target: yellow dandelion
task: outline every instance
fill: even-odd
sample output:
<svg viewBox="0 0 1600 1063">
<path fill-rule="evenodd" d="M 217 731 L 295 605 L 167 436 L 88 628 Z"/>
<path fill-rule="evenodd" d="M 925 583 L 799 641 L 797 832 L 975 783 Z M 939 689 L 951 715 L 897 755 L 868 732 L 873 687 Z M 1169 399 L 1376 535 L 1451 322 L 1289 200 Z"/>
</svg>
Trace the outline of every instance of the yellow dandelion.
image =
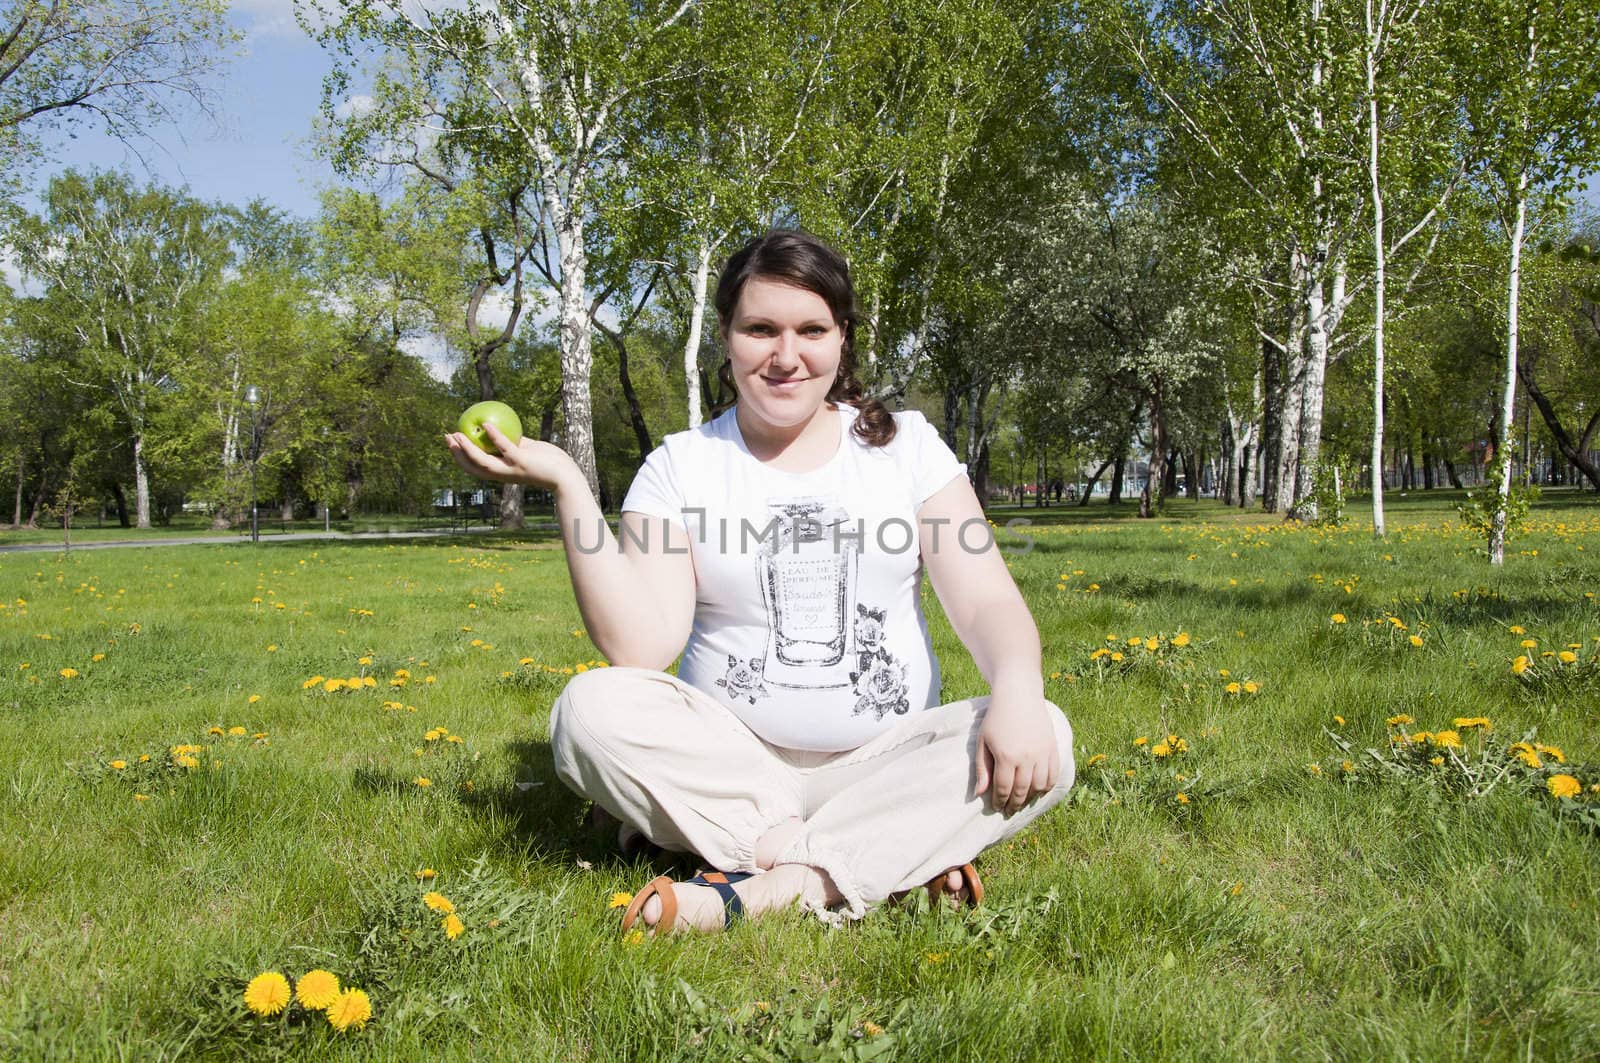
<svg viewBox="0 0 1600 1063">
<path fill-rule="evenodd" d="M 1249 694 L 1254 694 L 1260 691 L 1260 684 L 1254 681 L 1246 681 L 1243 685 L 1244 691 Z"/>
<path fill-rule="evenodd" d="M 103 653 L 96 653 L 91 656 L 91 661 L 97 663 L 103 661 L 106 655 Z"/>
<path fill-rule="evenodd" d="M 1521 641 L 1520 646 L 1526 649 L 1536 648 L 1539 642 L 1535 639 L 1529 638 Z"/>
<path fill-rule="evenodd" d="M 1335 722 L 1338 726 L 1345 726 L 1346 722 L 1345 718 L 1339 715 L 1334 715 L 1333 718 Z"/>
<path fill-rule="evenodd" d="M 199 761 L 193 756 L 188 754 L 178 755 L 175 761 L 177 765 L 188 770 L 193 770 L 199 767 Z"/>
<path fill-rule="evenodd" d="M 1331 621 L 1333 624 L 1340 625 L 1347 623 L 1347 617 L 1341 613 L 1334 613 L 1331 617 Z"/>
<path fill-rule="evenodd" d="M 1529 749 L 1517 752 L 1516 756 L 1518 760 L 1528 767 L 1534 769 L 1542 769 L 1543 763 L 1537 754 Z"/>
<path fill-rule="evenodd" d="M 1420 635 L 1412 634 L 1408 640 L 1412 646 L 1417 647 L 1424 645 L 1424 640 Z"/>
<path fill-rule="evenodd" d="M 320 675 L 316 675 L 306 680 L 302 683 L 302 689 L 309 689 L 323 684 L 325 677 Z"/>
<path fill-rule="evenodd" d="M 1189 645 L 1191 641 L 1191 636 L 1186 632 L 1179 632 L 1171 641 L 1173 646 L 1181 648 Z"/>
<path fill-rule="evenodd" d="M 1139 747 L 1147 745 L 1149 740 L 1147 736 L 1142 735 L 1133 740 L 1133 745 Z"/>
<path fill-rule="evenodd" d="M 297 981 L 295 988 L 295 999 L 303 1006 L 312 1010 L 323 1010 L 334 1004 L 341 994 L 339 981 L 336 975 L 324 969 L 315 969 L 308 972 Z"/>
<path fill-rule="evenodd" d="M 373 658 L 370 656 L 363 656 L 358 659 L 358 664 L 365 666 L 373 664 Z"/>
<path fill-rule="evenodd" d="M 1436 755 L 1430 759 L 1429 763 L 1434 766 L 1442 766 L 1444 763 L 1444 757 L 1441 755 Z"/>
<path fill-rule="evenodd" d="M 1576 662 L 1577 658 L 1576 654 L 1569 650 L 1562 650 L 1557 655 L 1558 660 L 1565 664 L 1571 664 Z"/>
<path fill-rule="evenodd" d="M 288 981 L 279 971 L 268 971 L 257 975 L 246 986 L 243 996 L 244 1002 L 251 1011 L 260 1016 L 273 1016 L 283 1011 L 290 1001 L 290 989 Z"/>
<path fill-rule="evenodd" d="M 1547 789 L 1552 796 L 1559 799 L 1576 797 L 1582 790 L 1582 786 L 1576 778 L 1567 774 L 1558 774 L 1550 777 L 1547 781 Z"/>
<path fill-rule="evenodd" d="M 1530 665 L 1530 661 L 1528 657 L 1524 655 L 1520 655 L 1512 662 L 1512 669 L 1513 673 L 1520 676 L 1526 672 Z"/>
<path fill-rule="evenodd" d="M 258 694 L 251 694 L 247 699 L 247 704 L 254 704 L 259 702 L 262 698 L 262 696 Z"/>
<path fill-rule="evenodd" d="M 455 913 L 455 907 L 450 900 L 437 891 L 429 891 L 423 895 L 422 900 L 425 905 L 434 911 L 445 914 Z"/>
<path fill-rule="evenodd" d="M 1112 652 L 1109 658 L 1114 662 L 1119 662 L 1124 659 L 1124 655 L 1120 652 Z"/>
<path fill-rule="evenodd" d="M 337 692 L 345 687 L 345 681 L 340 678 L 328 678 L 322 685 L 324 690 L 329 693 Z"/>
<path fill-rule="evenodd" d="M 229 728 L 227 733 L 231 736 L 244 736 L 247 732 L 243 726 L 236 725 Z"/>
<path fill-rule="evenodd" d="M 1465 730 L 1476 729 L 1481 729 L 1485 731 L 1492 731 L 1493 727 L 1489 719 L 1485 717 L 1458 717 L 1453 720 L 1453 725 L 1457 728 Z"/>
<path fill-rule="evenodd" d="M 1241 685 L 1238 681 L 1228 682 L 1224 689 L 1226 693 L 1232 695 L 1236 695 L 1240 693 L 1242 689 Z"/>
<path fill-rule="evenodd" d="M 449 914 L 440 924 L 448 940 L 454 940 L 462 935 L 465 929 L 464 924 L 456 914 Z"/>
<path fill-rule="evenodd" d="M 1178 792 L 1175 796 L 1175 800 L 1177 803 L 1186 805 L 1190 803 L 1190 800 L 1186 793 L 1182 792 Z"/>
<path fill-rule="evenodd" d="M 616 892 L 612 894 L 608 904 L 608 909 L 625 908 L 632 902 L 633 896 L 631 893 L 621 892 Z"/>
<path fill-rule="evenodd" d="M 425 788 L 433 786 L 430 778 L 423 776 L 418 776 L 412 780 L 414 785 L 418 787 Z"/>
<path fill-rule="evenodd" d="M 1410 724 L 1414 722 L 1414 718 L 1407 714 L 1397 714 L 1386 719 L 1386 723 L 1390 726 L 1400 726 Z"/>
<path fill-rule="evenodd" d="M 1092 767 L 1106 760 L 1108 755 L 1102 753 L 1091 756 L 1084 766 L 1087 768 Z"/>
<path fill-rule="evenodd" d="M 628 946 L 637 946 L 643 943 L 645 939 L 642 931 L 638 929 L 633 929 L 623 938 L 623 943 Z"/>
<path fill-rule="evenodd" d="M 1535 750 L 1539 753 L 1548 756 L 1559 763 L 1565 764 L 1565 757 L 1563 751 L 1559 748 L 1554 746 L 1542 744 L 1535 744 Z"/>
<path fill-rule="evenodd" d="M 63 678 L 69 679 L 78 677 L 80 673 L 75 669 L 68 667 L 59 670 L 59 675 Z"/>
<path fill-rule="evenodd" d="M 1151 754 L 1156 757 L 1163 758 L 1170 756 L 1172 752 L 1172 747 L 1166 742 L 1160 742 L 1151 748 Z"/>
<path fill-rule="evenodd" d="M 415 873 L 415 877 L 421 880 L 430 880 L 436 877 L 436 873 L 435 869 L 429 868 L 423 868 Z"/>
<path fill-rule="evenodd" d="M 1520 635 L 1527 633 L 1525 629 L 1522 625 L 1513 625 L 1508 628 L 1510 633 Z"/>
<path fill-rule="evenodd" d="M 114 760 L 110 762 L 110 766 L 112 769 L 120 771 L 126 769 L 127 765 L 127 762 L 123 760 Z"/>
<path fill-rule="evenodd" d="M 1432 743 L 1442 748 L 1457 749 L 1462 747 L 1459 732 L 1452 730 L 1443 730 L 1432 736 Z"/>
<path fill-rule="evenodd" d="M 1159 640 L 1154 637 L 1149 637 L 1144 640 L 1144 648 L 1148 651 L 1153 651 L 1157 649 L 1159 645 Z"/>
<path fill-rule="evenodd" d="M 343 1032 L 349 1029 L 360 1030 L 372 1016 L 371 998 L 361 989 L 347 989 L 341 993 L 325 1011 L 330 1024 L 337 1032 Z"/>
<path fill-rule="evenodd" d="M 218 736 L 222 736 L 226 733 L 222 727 L 218 726 L 213 726 L 208 729 L 208 735 Z"/>
<path fill-rule="evenodd" d="M 1226 669 L 1219 669 L 1218 672 L 1219 677 L 1224 678 L 1228 678 L 1231 674 L 1230 670 Z"/>
<path fill-rule="evenodd" d="M 134 800 L 138 802 L 145 802 L 151 800 L 147 794 L 137 793 L 133 795 Z"/>
<path fill-rule="evenodd" d="M 1308 772 L 1313 775 L 1322 775 L 1322 770 L 1319 764 L 1314 763 L 1307 765 Z"/>
</svg>

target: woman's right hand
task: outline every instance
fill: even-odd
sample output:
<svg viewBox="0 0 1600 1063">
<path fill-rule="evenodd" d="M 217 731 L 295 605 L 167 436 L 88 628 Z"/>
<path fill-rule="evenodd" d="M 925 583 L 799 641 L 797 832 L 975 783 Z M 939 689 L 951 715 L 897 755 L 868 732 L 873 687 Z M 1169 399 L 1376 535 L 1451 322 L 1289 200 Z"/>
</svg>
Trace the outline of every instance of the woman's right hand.
<svg viewBox="0 0 1600 1063">
<path fill-rule="evenodd" d="M 486 432 L 499 453 L 486 452 L 459 432 L 446 434 L 445 441 L 458 467 L 477 478 L 524 485 L 553 492 L 576 473 L 581 479 L 581 473 L 573 459 L 564 450 L 550 443 L 526 437 L 515 443 L 492 424 L 484 424 Z"/>
</svg>

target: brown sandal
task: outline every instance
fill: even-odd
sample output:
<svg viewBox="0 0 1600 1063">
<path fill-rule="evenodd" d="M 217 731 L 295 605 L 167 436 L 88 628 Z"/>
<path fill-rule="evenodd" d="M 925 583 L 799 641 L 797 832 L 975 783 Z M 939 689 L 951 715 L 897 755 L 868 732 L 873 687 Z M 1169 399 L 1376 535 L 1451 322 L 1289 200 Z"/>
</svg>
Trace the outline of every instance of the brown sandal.
<svg viewBox="0 0 1600 1063">
<path fill-rule="evenodd" d="M 645 903 L 652 894 L 659 896 L 662 903 L 661 917 L 655 925 L 654 932 L 671 933 L 675 931 L 678 905 L 672 886 L 676 884 L 670 877 L 663 875 L 652 880 L 634 896 L 625 913 L 620 931 L 626 935 L 638 918 Z M 745 872 L 721 872 L 708 870 L 700 873 L 681 884 L 712 887 L 719 895 L 724 905 L 724 930 L 745 915 L 742 898 L 733 890 L 733 885 L 753 877 L 757 873 Z"/>
</svg>

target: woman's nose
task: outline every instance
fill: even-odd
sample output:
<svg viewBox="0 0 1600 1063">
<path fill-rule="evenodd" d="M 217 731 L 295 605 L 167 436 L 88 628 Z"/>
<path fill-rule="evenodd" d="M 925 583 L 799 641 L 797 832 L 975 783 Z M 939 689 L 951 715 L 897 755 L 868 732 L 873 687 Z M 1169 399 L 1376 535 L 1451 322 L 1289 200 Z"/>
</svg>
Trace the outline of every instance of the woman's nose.
<svg viewBox="0 0 1600 1063">
<path fill-rule="evenodd" d="M 785 331 L 777 335 L 772 346 L 772 361 L 778 365 L 791 366 L 798 363 L 797 352 L 797 337 L 792 333 Z"/>
</svg>

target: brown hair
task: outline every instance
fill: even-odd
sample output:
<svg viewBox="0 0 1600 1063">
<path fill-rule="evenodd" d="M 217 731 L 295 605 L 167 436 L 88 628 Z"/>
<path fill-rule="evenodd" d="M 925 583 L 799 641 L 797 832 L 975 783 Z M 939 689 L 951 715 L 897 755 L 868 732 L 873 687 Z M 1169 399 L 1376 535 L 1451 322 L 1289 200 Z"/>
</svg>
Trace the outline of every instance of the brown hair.
<svg viewBox="0 0 1600 1063">
<path fill-rule="evenodd" d="M 847 262 L 835 249 L 808 232 L 776 228 L 751 240 L 729 258 L 721 272 L 713 303 L 725 334 L 746 281 L 754 277 L 789 284 L 822 297 L 844 335 L 839 370 L 825 400 L 849 404 L 859 411 L 851 430 L 867 445 L 881 448 L 893 439 L 897 425 L 884 403 L 868 396 L 855 376 L 855 339 L 863 317 L 857 304 Z M 718 371 L 718 381 L 726 393 L 738 395 L 729 360 L 725 357 Z"/>
</svg>

